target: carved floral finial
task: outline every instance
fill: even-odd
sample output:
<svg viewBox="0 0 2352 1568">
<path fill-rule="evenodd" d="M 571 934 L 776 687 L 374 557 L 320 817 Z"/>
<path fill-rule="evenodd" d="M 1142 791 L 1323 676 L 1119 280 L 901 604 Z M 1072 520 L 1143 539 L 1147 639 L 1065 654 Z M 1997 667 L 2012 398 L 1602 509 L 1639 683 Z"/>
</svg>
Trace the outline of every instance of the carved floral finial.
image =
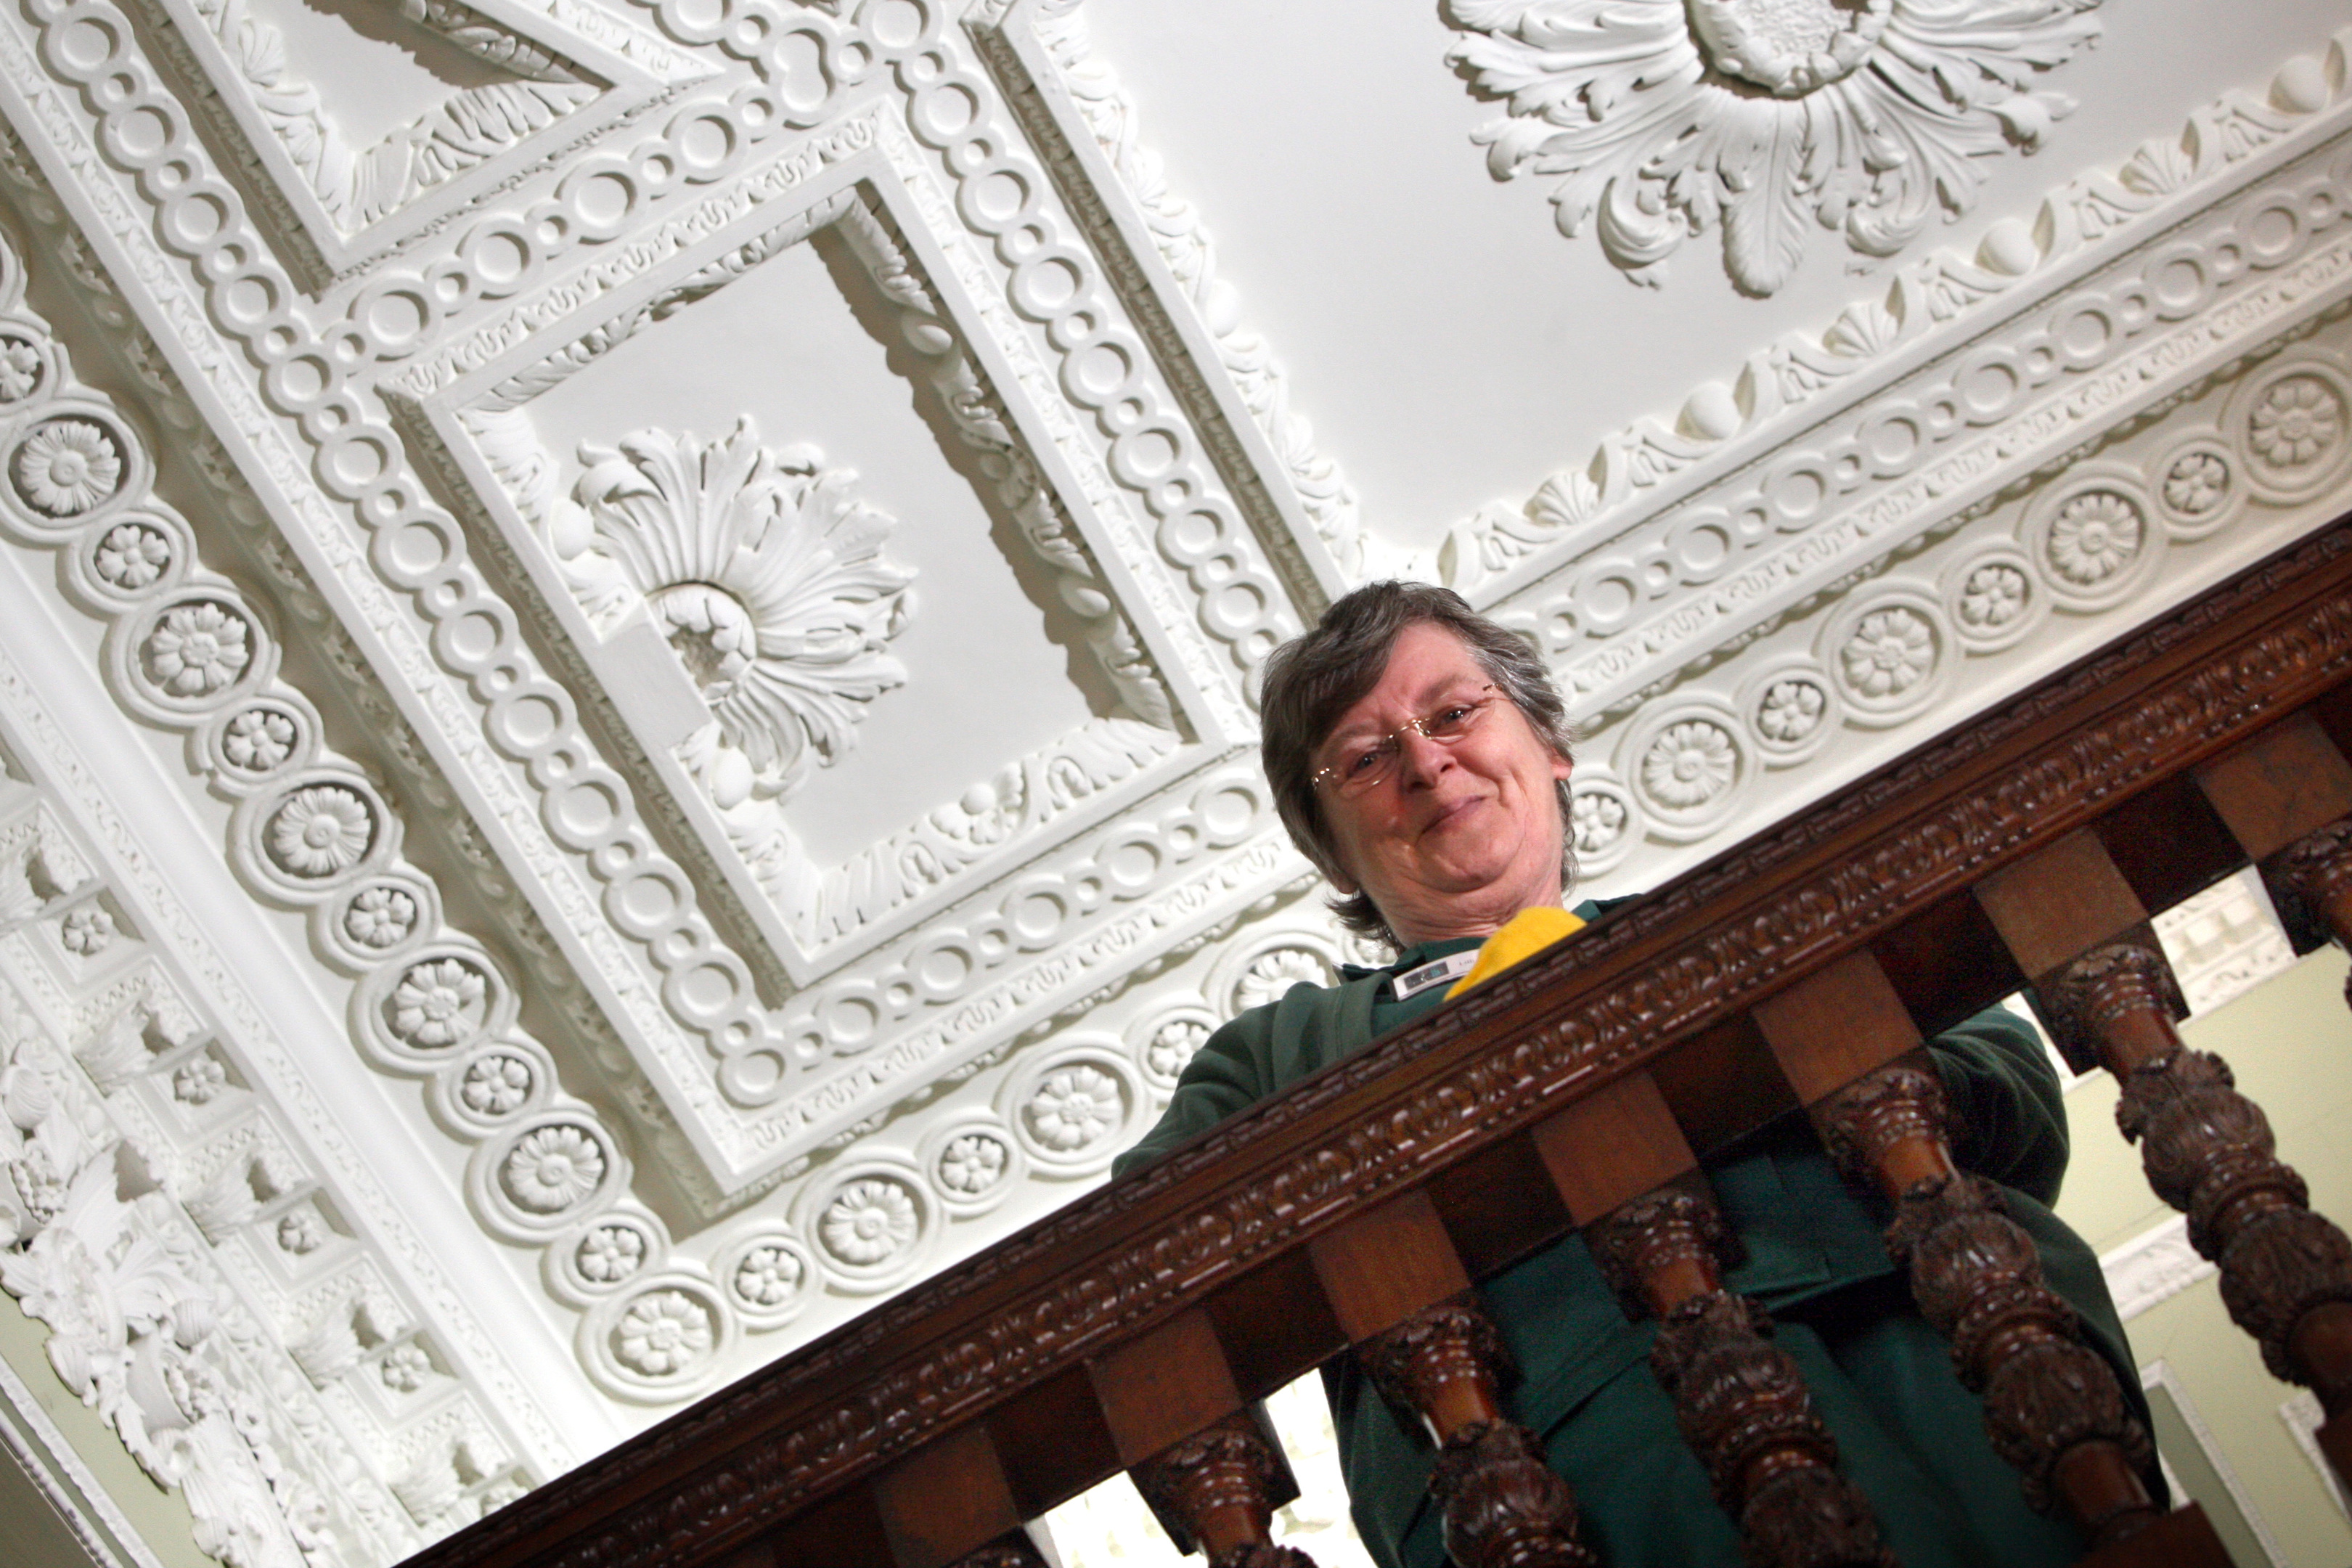
<svg viewBox="0 0 2352 1568">
<path fill-rule="evenodd" d="M 587 513 L 598 543 L 637 595 L 700 689 L 727 743 L 741 752 L 774 794 L 782 794 L 850 750 L 867 703 L 906 680 L 904 666 L 884 650 L 906 622 L 912 572 L 882 559 L 892 520 L 856 497 L 851 470 L 825 467 L 814 447 L 766 448 L 748 416 L 719 442 L 649 428 L 624 437 L 616 449 L 588 443 L 573 498 Z"/>
<path fill-rule="evenodd" d="M 1572 237 L 1594 222 L 1607 257 L 1637 281 L 1649 282 L 1685 238 L 1721 224 L 1727 270 L 1741 291 L 1768 296 L 1789 281 L 1813 224 L 1841 230 L 1854 251 L 1890 256 L 1916 237 L 1938 208 L 1949 218 L 1967 211 L 1983 178 L 1982 161 L 2012 146 L 2029 151 L 2074 103 L 2061 93 L 2023 88 L 2030 77 L 2060 65 L 2098 38 L 2097 0 L 2025 0 L 1990 17 L 1984 5 L 1892 0 L 1445 0 L 1444 16 L 1463 36 L 1449 57 L 1481 97 L 1507 100 L 1509 114 L 1475 132 L 1497 180 L 1532 171 L 1568 176 L 1552 196 L 1560 230 Z"/>
</svg>

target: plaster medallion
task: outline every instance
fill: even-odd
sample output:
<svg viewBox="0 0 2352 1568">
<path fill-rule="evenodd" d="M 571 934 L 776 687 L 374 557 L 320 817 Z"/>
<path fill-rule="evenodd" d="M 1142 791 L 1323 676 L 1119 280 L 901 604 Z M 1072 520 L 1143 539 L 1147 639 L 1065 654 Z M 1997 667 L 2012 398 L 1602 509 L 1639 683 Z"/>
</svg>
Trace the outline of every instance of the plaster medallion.
<svg viewBox="0 0 2352 1568">
<path fill-rule="evenodd" d="M 299 1209 L 281 1216 L 275 1228 L 276 1240 L 281 1250 L 299 1256 L 315 1251 L 326 1242 L 325 1228 L 315 1214 L 307 1209 Z"/>
<path fill-rule="evenodd" d="M 1605 853 L 1623 837 L 1628 816 L 1623 803 L 1608 795 L 1594 791 L 1572 792 L 1570 811 L 1575 851 L 1581 855 Z"/>
<path fill-rule="evenodd" d="M 9 461 L 8 471 L 17 497 L 37 513 L 53 520 L 73 519 L 96 510 L 121 490 L 126 467 L 122 450 L 113 432 L 91 420 L 62 416 L 38 425 L 21 441 Z"/>
<path fill-rule="evenodd" d="M 287 763 L 299 743 L 299 732 L 295 718 L 276 707 L 258 704 L 234 712 L 221 731 L 221 753 L 234 768 L 245 773 L 262 775 Z"/>
<path fill-rule="evenodd" d="M 1116 1131 L 1125 1120 L 1126 1109 L 1120 1084 L 1108 1072 L 1091 1064 L 1076 1063 L 1047 1073 L 1034 1089 L 1023 1111 L 1030 1132 L 1045 1149 L 1066 1156 L 1090 1148 Z"/>
<path fill-rule="evenodd" d="M 1769 746 L 1786 748 L 1799 746 L 1820 731 L 1829 709 L 1829 694 L 1819 681 L 1801 676 L 1788 676 L 1768 684 L 1756 708 L 1755 728 L 1761 741 Z"/>
<path fill-rule="evenodd" d="M 1234 984 L 1231 995 L 1231 1011 L 1236 1014 L 1277 1001 L 1296 984 L 1328 985 L 1332 980 L 1329 965 L 1321 953 L 1303 947 L 1283 945 L 1252 958 Z"/>
<path fill-rule="evenodd" d="M 647 1259 L 646 1239 L 636 1227 L 624 1225 L 603 1225 L 592 1229 L 578 1242 L 573 1258 L 574 1267 L 583 1279 L 597 1286 L 621 1283 L 638 1272 Z"/>
<path fill-rule="evenodd" d="M 1895 606 L 1865 614 L 1840 648 L 1839 666 L 1847 688 L 1861 699 L 1896 698 L 1916 687 L 1933 668 L 1936 658 L 1936 639 L 1929 623 L 1913 609 Z"/>
<path fill-rule="evenodd" d="M 270 818 L 267 832 L 267 849 L 271 861 L 289 875 L 310 880 L 332 877 L 357 865 L 367 854 L 376 832 L 373 811 L 366 801 L 352 791 L 333 785 L 313 785 L 294 792 Z"/>
<path fill-rule="evenodd" d="M 2072 498 L 2061 506 L 2043 543 L 2046 564 L 2059 578 L 2080 590 L 2095 591 L 2132 564 L 2145 540 L 2145 522 L 2137 502 L 2116 491 L 2092 489 Z"/>
<path fill-rule="evenodd" d="M 488 1007 L 488 981 L 484 973 L 465 960 L 452 957 L 421 961 L 405 970 L 387 1002 L 388 1027 L 394 1037 L 409 1047 L 424 1049 L 444 1049 L 475 1035 L 483 1026 Z"/>
<path fill-rule="evenodd" d="M 525 1210 L 541 1215 L 553 1214 L 577 1205 L 593 1194 L 606 1174 L 607 1160 L 604 1146 L 592 1131 L 583 1125 L 565 1122 L 538 1128 L 522 1137 L 509 1152 L 499 1166 L 499 1182 L 509 1196 Z"/>
<path fill-rule="evenodd" d="M 891 1261 L 912 1245 L 920 1230 L 920 1217 L 914 1196 L 903 1182 L 886 1176 L 869 1176 L 848 1183 L 824 1207 L 818 1226 L 818 1237 L 826 1251 L 843 1263 L 857 1268 L 871 1268 Z"/>
<path fill-rule="evenodd" d="M 226 1069 L 216 1058 L 206 1052 L 193 1058 L 174 1069 L 171 1080 L 173 1097 L 182 1102 L 199 1107 L 208 1104 L 228 1087 Z"/>
<path fill-rule="evenodd" d="M 111 587 L 130 595 L 152 586 L 163 578 L 173 563 L 172 541 L 163 531 L 145 522 L 122 521 L 99 534 L 91 557 L 91 570 L 98 579 Z"/>
<path fill-rule="evenodd" d="M 565 561 L 571 581 L 590 614 L 609 626 L 639 602 L 701 693 L 726 745 L 699 770 L 722 808 L 752 794 L 788 795 L 815 766 L 833 763 L 850 750 L 867 704 L 905 681 L 905 668 L 885 649 L 906 622 L 912 573 L 882 559 L 893 521 L 856 496 L 853 471 L 828 467 L 814 447 L 763 447 L 748 416 L 719 442 L 649 428 L 624 437 L 615 448 L 586 445 L 573 496 L 593 531 Z M 749 771 L 729 764 L 731 752 Z"/>
<path fill-rule="evenodd" d="M 1955 617 L 1963 627 L 1985 633 L 1998 633 L 2024 616 L 2030 596 L 2030 582 L 2023 571 L 2007 562 L 1990 562 L 1975 567 L 1964 579 Z"/>
<path fill-rule="evenodd" d="M 1644 792 L 1664 809 L 1687 811 L 1706 806 L 1729 789 L 1739 769 L 1737 743 L 1726 728 L 1708 720 L 1696 719 L 1671 724 L 1644 750 L 1639 775 Z"/>
<path fill-rule="evenodd" d="M 423 1386 L 432 1373 L 431 1358 L 422 1348 L 413 1342 L 404 1342 L 394 1347 L 385 1353 L 378 1364 L 379 1378 L 385 1387 L 396 1393 L 414 1393 Z"/>
<path fill-rule="evenodd" d="M 2231 478 L 2229 462 L 2221 452 L 2196 448 L 2176 458 L 2166 469 L 2162 482 L 2162 498 L 2167 509 L 2176 516 L 2192 523 L 2218 512 L 2230 494 Z"/>
<path fill-rule="evenodd" d="M 486 1119 L 504 1118 L 519 1110 L 530 1097 L 535 1083 L 531 1064 L 520 1054 L 499 1050 L 478 1058 L 467 1068 L 459 1082 L 458 1099 L 468 1110 Z"/>
<path fill-rule="evenodd" d="M 1149 1078 L 1167 1087 L 1174 1084 L 1213 1031 L 1212 1024 L 1201 1017 L 1177 1016 L 1165 1021 L 1150 1031 L 1142 1051 L 1142 1064 Z"/>
<path fill-rule="evenodd" d="M 612 1333 L 614 1358 L 627 1369 L 650 1378 L 671 1378 L 685 1373 L 709 1355 L 716 1340 L 709 1309 L 678 1289 L 656 1289 L 637 1298 L 625 1310 Z"/>
<path fill-rule="evenodd" d="M 1003 1180 L 1011 1163 L 1011 1151 L 1003 1141 L 987 1132 L 964 1132 L 950 1139 L 940 1155 L 936 1166 L 936 1179 L 943 1189 L 959 1198 L 971 1199 L 989 1193 Z"/>
<path fill-rule="evenodd" d="M 2256 459 L 2273 470 L 2292 470 L 2316 465 L 2342 441 L 2346 420 L 2345 403 L 2336 388 L 2313 374 L 2293 374 L 2272 383 L 2255 404 L 2248 418 L 2247 444 Z"/>
<path fill-rule="evenodd" d="M 396 887 L 379 885 L 362 889 L 345 907 L 341 923 L 347 936 L 362 948 L 380 951 L 395 947 L 415 929 L 418 914 L 416 901 L 409 892 Z"/>
<path fill-rule="evenodd" d="M 2000 14 L 1998 27 L 1968 7 L 1895 0 L 1539 0 L 1530 5 L 1446 0 L 1443 14 L 1461 37 L 1447 58 L 1481 98 L 1507 103 L 1507 115 L 1473 132 L 1496 180 L 1531 172 L 1566 177 L 1551 195 L 1559 228 L 1571 237 L 1594 224 L 1605 255 L 1636 281 L 1653 283 L 1682 240 L 1719 224 L 1729 277 L 1743 292 L 1769 295 L 1791 278 L 1815 226 L 1840 231 L 1850 248 L 1868 256 L 1895 255 L 1938 216 L 1957 218 L 1972 205 L 1991 155 L 2034 148 L 2072 100 L 2026 86 L 2033 76 L 2061 65 L 2097 38 L 2096 0 L 2025 0 Z"/>
<path fill-rule="evenodd" d="M 804 1271 L 802 1261 L 785 1247 L 771 1243 L 755 1246 L 743 1255 L 730 1276 L 730 1287 L 748 1310 L 772 1310 L 789 1305 L 801 1291 Z"/>
<path fill-rule="evenodd" d="M 142 668 L 164 695 L 182 700 L 205 698 L 233 684 L 244 673 L 253 658 L 252 626 L 243 613 L 223 601 L 207 598 L 182 604 L 163 613 L 149 634 L 142 647 Z"/>
<path fill-rule="evenodd" d="M 94 957 L 110 946 L 117 933 L 113 918 L 102 909 L 86 907 L 68 912 L 60 925 L 58 939 L 67 951 L 82 957 Z"/>
<path fill-rule="evenodd" d="M 0 333 L 0 407 L 26 403 L 39 390 L 47 375 L 47 363 L 40 350 L 34 342 L 14 333 Z"/>
</svg>

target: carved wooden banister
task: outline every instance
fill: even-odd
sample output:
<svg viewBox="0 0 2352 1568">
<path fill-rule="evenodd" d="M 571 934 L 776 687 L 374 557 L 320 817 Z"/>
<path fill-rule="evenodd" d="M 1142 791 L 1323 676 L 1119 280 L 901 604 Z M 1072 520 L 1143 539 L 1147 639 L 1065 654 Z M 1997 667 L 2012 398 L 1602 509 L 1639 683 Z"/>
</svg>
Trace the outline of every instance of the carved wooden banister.
<svg viewBox="0 0 2352 1568">
<path fill-rule="evenodd" d="M 1748 1560 L 1774 1568 L 1877 1568 L 1891 1562 L 1867 1503 L 1836 1468 L 1836 1445 L 1813 1408 L 1794 1361 L 1769 1342 L 1769 1317 L 1724 1288 L 1720 1271 L 1733 1247 L 1684 1132 L 1653 1077 L 1635 1071 L 1586 1098 L 1535 1130 L 1534 1142 L 1555 1186 L 1629 1316 L 1660 1322 L 1651 1366 L 1675 1404 L 1678 1427 L 1708 1472 L 1717 1500 L 1739 1526 Z"/>
<path fill-rule="evenodd" d="M 2267 850 L 2239 836 L 2229 770 L 2291 724 L 2341 752 L 2352 735 L 2352 532 L 2341 525 L 2189 607 L 2146 635 L 2043 686 L 1178 1151 L 743 1380 L 420 1554 L 422 1568 L 940 1567 L 1004 1547 L 1012 1529 L 1121 1470 L 1145 1468 L 1311 1368 L 1434 1310 L 1428 1353 L 1442 1373 L 1412 1402 L 1448 1432 L 1511 1395 L 1448 1304 L 1519 1258 L 1664 1187 L 1767 1120 L 1890 1065 L 1903 1051 L 1831 1038 L 1833 1070 L 1818 1075 L 1769 1035 L 1776 999 L 1867 953 L 1916 1035 L 1932 1033 L 2129 933 L 2158 910 L 2252 863 L 2265 866 L 2347 811 L 2305 823 Z M 2086 1007 L 2088 1039 L 2145 1083 L 2142 1145 L 2164 1143 L 2166 1124 L 2250 1128 L 2225 1082 L 2180 1056 L 2161 1007 Z M 1375 1329 L 1317 1244 L 1402 1203 L 1452 1252 L 1452 1272 Z M 2000 910 L 2002 878 L 2081 843 L 2105 852 L 2129 915 L 2040 957 Z M 2207 1197 L 2204 1173 L 2187 1187 L 2200 1234 L 2230 1254 L 2261 1233 L 2313 1236 L 2260 1134 L 2219 1138 L 2249 1184 Z M 2100 1564 L 2197 1561 L 2210 1537 L 2189 1510 L 2095 1555 Z M 2328 1295 L 2284 1332 L 2285 1363 L 2340 1399 Z M 1648 1269 L 1649 1310 L 1708 1296 L 1716 1279 L 1691 1245 Z M 1655 1133 L 1626 1145 L 1564 1135 L 1633 1096 Z M 1916 1186 L 1917 1153 L 1889 1149 L 1878 1163 Z M 976 1489 L 950 1510 L 934 1502 L 950 1474 Z"/>
<path fill-rule="evenodd" d="M 2330 1456 L 2343 1453 L 2339 1425 L 2352 1401 L 2352 1243 L 2336 1225 L 2310 1210 L 2301 1176 L 2275 1157 L 2273 1135 L 2262 1110 L 2239 1092 L 2221 1058 L 2186 1048 L 2173 1025 L 2188 1011 L 2140 901 L 2095 834 L 2077 833 L 1984 881 L 1977 894 L 2024 969 L 2034 976 L 2037 1001 L 2063 1050 L 2082 1067 L 2103 1066 L 2119 1080 L 2118 1125 L 2140 1147 L 2148 1181 L 2159 1197 L 2189 1215 L 2190 1243 L 2221 1270 L 2221 1296 L 2234 1321 L 2259 1342 L 2273 1374 L 2314 1388 L 2331 1421 Z M 2272 811 L 2269 831 L 2242 832 L 2263 774 L 2286 787 L 2261 792 L 2273 804 L 2300 795 L 2314 812 L 2329 808 L 2333 776 L 2352 784 L 2352 770 L 2315 724 L 2287 723 L 2203 773 L 2200 783 L 2235 830 L 2259 843 L 2289 831 L 2295 812 Z"/>
<path fill-rule="evenodd" d="M 1595 1568 L 1596 1560 L 1580 1542 L 1572 1489 L 1546 1466 L 1538 1438 L 1506 1415 L 1502 1390 L 1516 1374 L 1498 1332 L 1476 1300 L 1457 1254 L 1428 1194 L 1417 1191 L 1326 1233 L 1308 1244 L 1317 1274 L 1366 1375 L 1392 1407 L 1422 1424 L 1439 1449 L 1430 1489 L 1443 1508 L 1445 1547 L 1459 1568 Z"/>
<path fill-rule="evenodd" d="M 2042 1512 L 2063 1511 L 2101 1544 L 2137 1534 L 2158 1512 L 2140 1475 L 2153 1462 L 2148 1436 L 2129 1413 L 2114 1371 L 2079 1339 L 2074 1310 L 2044 1285 L 2035 1244 L 2004 1212 L 1996 1187 L 1957 1168 L 1940 1081 L 1919 1050 L 1921 1035 L 1877 961 L 1865 952 L 1850 956 L 1759 1006 L 1756 1020 L 1849 1183 L 1878 1196 L 1893 1217 L 1885 1236 L 1890 1255 L 1905 1268 L 1923 1315 L 1950 1340 L 1962 1381 L 1984 1398 L 1986 1425 L 1995 1450 L 2020 1470 L 2028 1502 Z"/>
</svg>

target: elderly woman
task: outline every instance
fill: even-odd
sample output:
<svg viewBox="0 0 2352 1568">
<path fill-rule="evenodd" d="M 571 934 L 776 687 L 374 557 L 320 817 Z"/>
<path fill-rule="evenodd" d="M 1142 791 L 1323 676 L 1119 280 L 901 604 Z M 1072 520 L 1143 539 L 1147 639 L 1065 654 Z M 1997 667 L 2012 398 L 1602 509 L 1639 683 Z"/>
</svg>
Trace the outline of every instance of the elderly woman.
<svg viewBox="0 0 2352 1568">
<path fill-rule="evenodd" d="M 1377 582 L 1338 601 L 1317 628 L 1275 653 L 1265 676 L 1263 760 L 1289 834 L 1337 889 L 1339 919 L 1395 946 L 1396 962 L 1378 971 L 1346 967 L 1336 987 L 1300 986 L 1223 1026 L 1198 1052 L 1160 1122 L 1118 1167 L 1131 1170 L 1438 1005 L 1479 960 L 1480 946 L 1523 910 L 1559 910 L 1572 876 L 1566 829 L 1571 756 L 1562 701 L 1526 644 L 1441 588 Z M 1919 1316 L 1879 1238 L 1879 1223 L 1851 1196 L 1801 1115 L 1777 1120 L 1707 1165 L 1717 1197 L 1747 1253 L 1726 1284 L 1765 1303 L 1840 1447 L 1842 1467 L 1871 1500 L 1889 1545 L 1906 1568 L 2073 1563 L 2087 1544 L 2072 1526 L 2028 1510 L 2015 1473 L 1990 1449 L 1979 1402 L 1956 1381 L 1946 1344 Z M 1587 1540 L 1611 1566 L 1738 1563 L 1742 1549 L 1645 1363 L 1654 1328 L 1626 1321 L 1580 1237 L 1571 1237 L 1480 1285 L 1523 1373 L 1511 1403 L 1579 1495 Z M 2017 1018 L 1994 1011 L 1934 1040 L 1929 1047 L 1964 1132 L 1959 1161 L 2003 1185 L 2013 1215 L 2037 1240 L 2050 1283 L 2082 1312 L 2087 1335 L 2136 1401 L 2139 1386 L 2094 1256 L 2050 1211 L 2068 1152 L 2063 1103 L 2044 1052 Z M 1433 1451 L 1343 1360 L 1326 1373 L 1359 1532 L 1383 1568 L 1432 1568 L 1444 1560 L 1440 1511 L 1426 1496 Z M 1549 933 L 1570 931 L 1606 912 L 1590 901 L 1548 917 Z"/>
</svg>

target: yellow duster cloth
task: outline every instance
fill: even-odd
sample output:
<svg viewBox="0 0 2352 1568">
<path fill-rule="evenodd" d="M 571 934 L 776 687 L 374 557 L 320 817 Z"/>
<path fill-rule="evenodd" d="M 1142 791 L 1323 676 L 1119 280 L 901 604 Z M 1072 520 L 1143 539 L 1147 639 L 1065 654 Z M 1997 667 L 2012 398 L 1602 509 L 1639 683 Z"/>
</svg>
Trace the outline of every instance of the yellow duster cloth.
<svg viewBox="0 0 2352 1568">
<path fill-rule="evenodd" d="M 1520 910 L 1486 940 L 1478 951 L 1475 966 L 1447 991 L 1447 999 L 1453 999 L 1584 927 L 1587 922 L 1570 911 L 1558 907 L 1536 907 Z"/>
</svg>

